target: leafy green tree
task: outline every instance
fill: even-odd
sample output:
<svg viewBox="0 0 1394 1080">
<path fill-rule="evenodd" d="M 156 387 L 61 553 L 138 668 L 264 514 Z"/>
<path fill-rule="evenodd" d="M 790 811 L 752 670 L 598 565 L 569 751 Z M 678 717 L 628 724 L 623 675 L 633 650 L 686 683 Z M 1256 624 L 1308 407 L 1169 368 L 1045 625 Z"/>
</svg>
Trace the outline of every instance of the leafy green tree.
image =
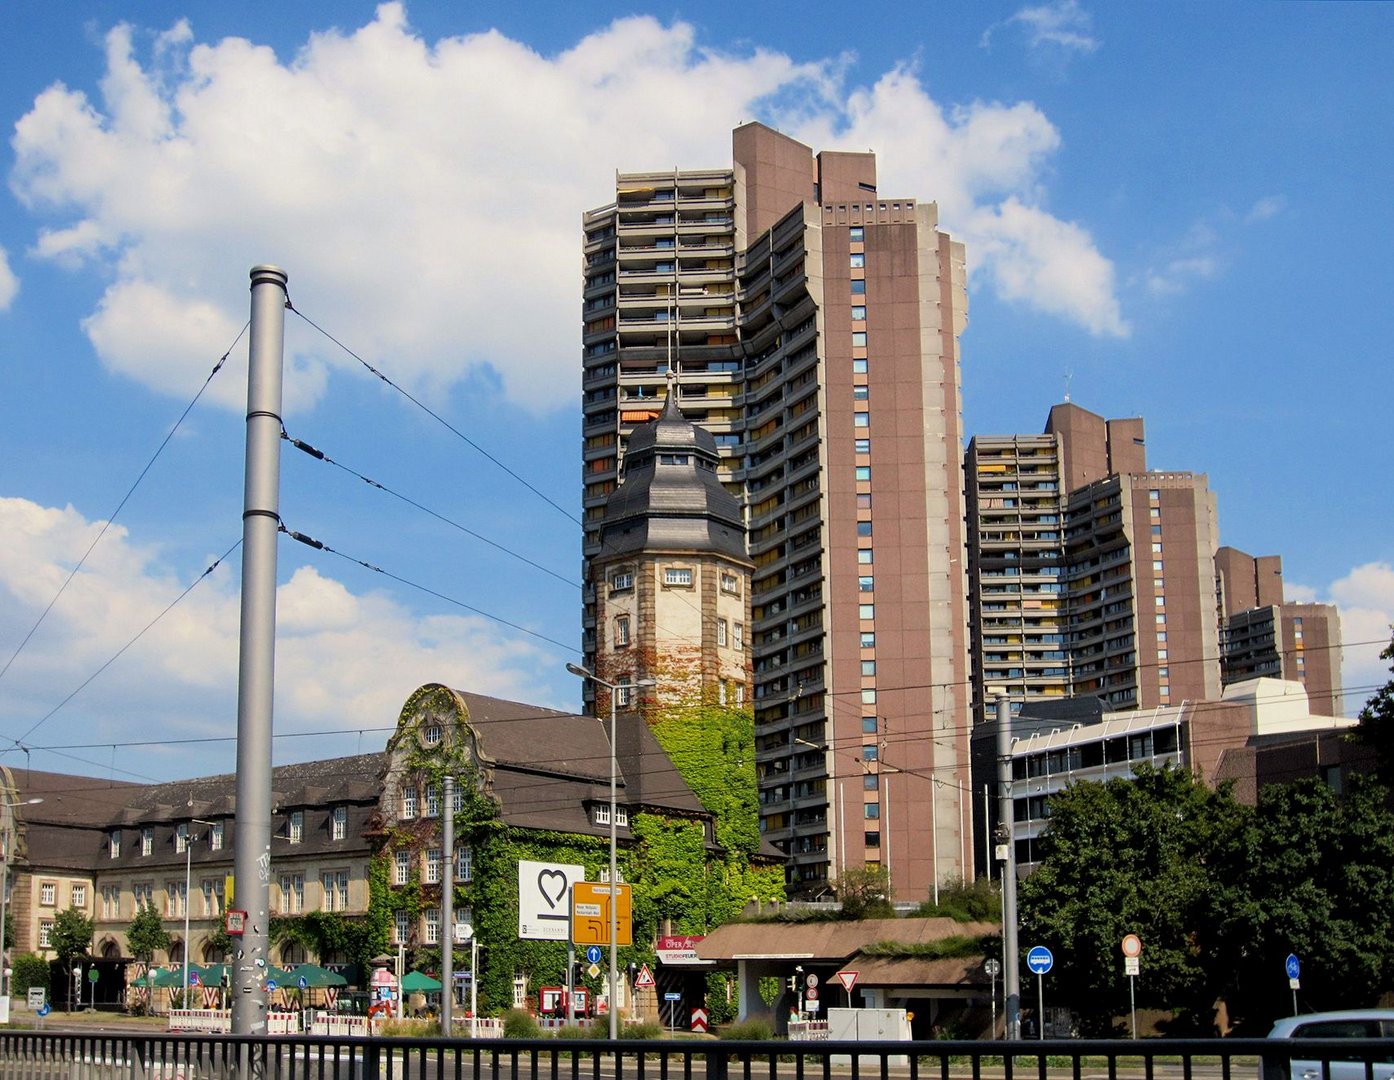
<svg viewBox="0 0 1394 1080">
<path fill-rule="evenodd" d="M 170 934 L 163 928 L 161 917 L 152 905 L 144 904 L 138 906 L 136 913 L 126 931 L 127 940 L 132 956 L 148 965 L 152 962 L 155 954 L 169 949 L 171 942 Z"/>
<path fill-rule="evenodd" d="M 1234 897 L 1237 873 L 1244 868 L 1215 857 L 1217 852 L 1244 849 L 1251 814 L 1225 791 L 1210 791 L 1186 769 L 1139 767 L 1135 779 L 1077 783 L 1050 799 L 1050 827 L 1039 842 L 1039 866 L 1020 886 L 1021 944 L 1049 946 L 1057 959 L 1050 977 L 1055 993 L 1079 1010 L 1082 1030 L 1090 1034 L 1105 1034 L 1128 1008 L 1128 982 L 1123 973 L 1120 943 L 1125 934 L 1135 933 L 1143 940 L 1146 977 L 1136 985 L 1138 1006 L 1174 1009 L 1191 1018 L 1207 1018 L 1214 999 L 1216 974 L 1205 962 L 1207 950 L 1219 933 L 1215 921 L 1216 897 Z"/>
<path fill-rule="evenodd" d="M 57 914 L 49 936 L 50 946 L 55 952 L 66 970 L 74 959 L 88 955 L 94 932 L 94 922 L 77 909 L 70 908 Z"/>
<path fill-rule="evenodd" d="M 842 905 L 842 918 L 849 920 L 891 918 L 896 915 L 891 901 L 892 894 L 888 870 L 881 865 L 869 865 L 862 868 L 847 869 L 837 880 L 837 893 Z"/>
<path fill-rule="evenodd" d="M 1378 774 L 1383 783 L 1394 786 L 1394 679 L 1391 679 L 1368 700 L 1359 717 L 1359 724 L 1356 730 L 1357 737 L 1375 751 Z M 1394 661 L 1394 639 L 1381 653 L 1381 659 Z M 1390 669 L 1394 674 L 1394 663 Z"/>
<path fill-rule="evenodd" d="M 35 953 L 23 953 L 13 958 L 10 988 L 12 994 L 21 997 L 26 997 L 29 987 L 42 987 L 47 995 L 50 988 L 50 966 L 48 961 Z"/>
</svg>

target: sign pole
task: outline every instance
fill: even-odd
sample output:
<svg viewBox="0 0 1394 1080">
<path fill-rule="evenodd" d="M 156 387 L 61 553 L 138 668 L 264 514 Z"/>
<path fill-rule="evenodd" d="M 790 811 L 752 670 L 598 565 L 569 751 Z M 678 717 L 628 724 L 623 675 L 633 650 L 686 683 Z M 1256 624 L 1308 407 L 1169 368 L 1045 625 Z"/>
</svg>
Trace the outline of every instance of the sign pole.
<svg viewBox="0 0 1394 1080">
<path fill-rule="evenodd" d="M 1129 975 L 1130 989 L 1130 1009 L 1132 1037 L 1135 1041 L 1137 1037 L 1135 1001 L 1135 986 L 1136 976 Z"/>
<path fill-rule="evenodd" d="M 1038 972 L 1038 1009 L 1039 1013 L 1038 1024 L 1038 1041 L 1044 1041 L 1045 1014 L 1043 991 L 1043 972 Z"/>
</svg>

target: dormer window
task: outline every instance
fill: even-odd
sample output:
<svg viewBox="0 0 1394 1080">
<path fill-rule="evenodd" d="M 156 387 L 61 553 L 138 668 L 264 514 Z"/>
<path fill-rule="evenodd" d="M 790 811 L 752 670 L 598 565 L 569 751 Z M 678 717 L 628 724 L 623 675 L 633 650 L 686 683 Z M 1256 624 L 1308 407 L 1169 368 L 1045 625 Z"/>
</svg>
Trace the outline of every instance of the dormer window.
<svg viewBox="0 0 1394 1080">
<path fill-rule="evenodd" d="M 120 857 L 121 849 L 121 834 L 120 830 L 114 830 L 108 834 L 108 840 L 109 858 L 116 859 Z"/>
</svg>

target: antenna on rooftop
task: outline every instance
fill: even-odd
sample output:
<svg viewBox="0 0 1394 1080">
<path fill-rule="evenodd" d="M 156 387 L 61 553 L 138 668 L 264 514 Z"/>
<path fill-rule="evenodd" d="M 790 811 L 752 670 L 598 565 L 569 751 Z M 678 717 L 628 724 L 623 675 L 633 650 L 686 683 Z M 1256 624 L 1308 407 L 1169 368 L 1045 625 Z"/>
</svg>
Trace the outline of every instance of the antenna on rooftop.
<svg viewBox="0 0 1394 1080">
<path fill-rule="evenodd" d="M 1070 390 L 1074 372 L 1073 369 L 1068 369 L 1065 374 L 1065 384 L 1064 401 L 1068 404 L 1071 400 L 1071 395 Z"/>
</svg>

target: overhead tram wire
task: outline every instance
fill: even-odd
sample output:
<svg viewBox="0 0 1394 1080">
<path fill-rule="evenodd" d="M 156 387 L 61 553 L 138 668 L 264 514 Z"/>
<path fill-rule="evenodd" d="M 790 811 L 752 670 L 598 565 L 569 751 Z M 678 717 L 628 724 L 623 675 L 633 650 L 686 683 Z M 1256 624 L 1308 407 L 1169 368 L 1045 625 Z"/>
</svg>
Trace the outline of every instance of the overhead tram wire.
<svg viewBox="0 0 1394 1080">
<path fill-rule="evenodd" d="M 61 597 L 148 473 L 224 364 L 250 325 L 250 320 L 243 326 L 227 349 L 217 361 L 202 385 L 180 415 L 178 419 L 147 462 L 114 510 L 103 523 L 98 533 L 33 625 L 25 635 L 13 653 L 0 669 L 0 679 L 2 679 Z"/>
<path fill-rule="evenodd" d="M 20 737 L 11 739 L 13 746 L 0 752 L 5 753 L 13 749 L 26 749 L 25 742 L 29 737 L 107 669 L 210 575 L 243 543 L 240 538 L 212 563 L 172 601 L 159 613 L 47 713 L 33 724 Z"/>
<path fill-rule="evenodd" d="M 282 523 L 278 529 L 292 539 L 307 546 L 336 556 L 342 559 L 455 606 L 560 648 L 569 653 L 575 653 L 575 646 L 564 643 L 539 632 L 475 607 L 448 595 L 335 549 L 305 534 L 290 530 Z"/>
<path fill-rule="evenodd" d="M 415 508 L 449 526 L 578 590 L 581 586 L 579 582 L 573 581 L 561 574 L 503 545 L 404 495 L 336 460 L 308 443 L 292 437 L 282 429 L 282 438 L 292 446 L 314 459 L 330 464 L 369 485 Z"/>
</svg>

